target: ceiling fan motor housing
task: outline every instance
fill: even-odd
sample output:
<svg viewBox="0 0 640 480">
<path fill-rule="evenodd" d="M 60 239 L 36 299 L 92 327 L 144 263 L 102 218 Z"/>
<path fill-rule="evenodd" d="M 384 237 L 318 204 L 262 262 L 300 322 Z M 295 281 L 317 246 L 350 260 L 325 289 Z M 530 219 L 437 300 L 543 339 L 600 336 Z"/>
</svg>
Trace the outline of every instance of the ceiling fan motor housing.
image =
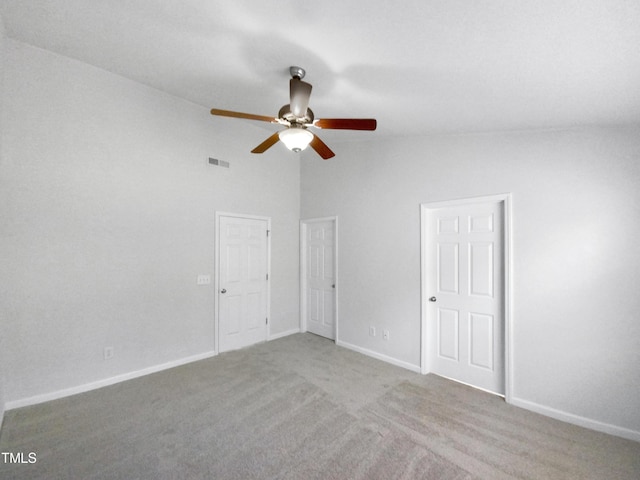
<svg viewBox="0 0 640 480">
<path fill-rule="evenodd" d="M 307 108 L 305 116 L 301 117 L 296 117 L 291 111 L 290 104 L 282 106 L 278 114 L 278 117 L 288 122 L 292 125 L 302 125 L 309 124 L 313 123 L 314 117 L 313 111 L 309 108 Z"/>
</svg>

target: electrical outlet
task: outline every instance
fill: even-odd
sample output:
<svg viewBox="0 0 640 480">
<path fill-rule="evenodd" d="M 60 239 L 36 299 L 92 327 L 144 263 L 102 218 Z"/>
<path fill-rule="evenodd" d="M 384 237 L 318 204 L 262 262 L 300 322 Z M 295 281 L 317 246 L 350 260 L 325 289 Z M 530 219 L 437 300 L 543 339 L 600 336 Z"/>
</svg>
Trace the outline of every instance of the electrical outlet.
<svg viewBox="0 0 640 480">
<path fill-rule="evenodd" d="M 107 360 L 113 358 L 114 354 L 114 347 L 105 347 L 104 350 L 104 359 Z"/>
<path fill-rule="evenodd" d="M 384 330 L 383 333 L 383 339 L 385 340 L 389 340 L 389 330 Z"/>
<path fill-rule="evenodd" d="M 377 336 L 376 335 L 376 328 L 374 326 L 370 326 L 369 331 L 369 335 L 373 337 Z"/>
<path fill-rule="evenodd" d="M 211 284 L 211 277 L 210 275 L 202 274 L 197 276 L 197 285 L 207 285 Z"/>
</svg>

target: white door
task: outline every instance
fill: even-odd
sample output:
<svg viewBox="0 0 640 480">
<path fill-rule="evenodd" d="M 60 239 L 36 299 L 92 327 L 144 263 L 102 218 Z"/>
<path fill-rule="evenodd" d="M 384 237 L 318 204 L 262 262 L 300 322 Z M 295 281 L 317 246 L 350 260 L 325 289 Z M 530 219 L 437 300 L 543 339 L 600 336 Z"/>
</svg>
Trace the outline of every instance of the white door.
<svg viewBox="0 0 640 480">
<path fill-rule="evenodd" d="M 500 201 L 486 201 L 479 203 L 459 205 L 427 210 L 427 257 L 426 290 L 427 336 L 429 344 L 429 362 L 431 372 L 452 379 L 501 395 L 505 393 L 504 356 L 504 237 L 504 203 Z"/>
<path fill-rule="evenodd" d="M 335 219 L 304 222 L 305 235 L 303 252 L 305 256 L 304 260 L 304 304 L 306 323 L 309 332 L 335 340 L 335 314 L 336 282 L 335 267 L 336 263 L 335 252 Z"/>
<path fill-rule="evenodd" d="M 233 216 L 219 216 L 218 227 L 219 236 L 218 265 L 218 316 L 219 352 L 236 349 L 267 340 L 268 226 L 268 220 Z"/>
</svg>

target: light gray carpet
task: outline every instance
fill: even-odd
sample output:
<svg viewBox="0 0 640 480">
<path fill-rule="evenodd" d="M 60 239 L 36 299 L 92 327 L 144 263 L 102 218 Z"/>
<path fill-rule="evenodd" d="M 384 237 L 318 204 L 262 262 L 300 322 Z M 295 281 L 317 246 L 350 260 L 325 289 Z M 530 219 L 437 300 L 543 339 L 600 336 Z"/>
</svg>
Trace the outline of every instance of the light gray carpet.
<svg viewBox="0 0 640 480">
<path fill-rule="evenodd" d="M 431 375 L 421 376 L 335 346 L 332 342 L 310 334 L 299 334 L 80 395 L 6 412 L 0 438 L 0 452 L 36 452 L 36 464 L 7 464 L 0 461 L 0 479 L 244 479 L 452 479 L 640 479 L 640 444 L 570 425 L 505 404 L 502 399 Z"/>
</svg>

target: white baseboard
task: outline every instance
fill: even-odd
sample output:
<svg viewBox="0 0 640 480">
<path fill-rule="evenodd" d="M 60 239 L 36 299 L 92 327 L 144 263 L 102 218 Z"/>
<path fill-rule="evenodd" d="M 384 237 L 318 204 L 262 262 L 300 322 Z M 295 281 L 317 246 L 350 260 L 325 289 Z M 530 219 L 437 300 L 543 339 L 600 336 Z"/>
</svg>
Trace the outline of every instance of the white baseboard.
<svg viewBox="0 0 640 480">
<path fill-rule="evenodd" d="M 522 408 L 562 421 L 593 430 L 635 441 L 640 443 L 640 432 L 583 417 L 563 411 L 518 398 L 512 397 L 509 403 L 515 406 Z"/>
<path fill-rule="evenodd" d="M 147 375 L 193 362 L 209 358 L 217 355 L 216 351 L 211 351 L 200 354 L 157 365 L 140 370 L 77 386 L 65 389 L 8 402 L 5 405 L 5 411 L 46 402 L 89 391 Z M 268 336 L 270 341 L 288 336 L 300 332 L 299 328 Z"/>
<path fill-rule="evenodd" d="M 70 388 L 17 400 L 7 402 L 0 411 L 0 425 L 1 427 L 5 411 L 46 402 L 89 391 L 147 375 L 186 364 L 216 356 L 218 352 L 210 351 L 132 372 L 85 384 Z M 509 404 L 522 408 L 562 421 L 634 441 L 640 442 L 640 432 L 594 420 L 559 410 L 516 397 L 511 397 Z M 417 373 L 421 373 L 420 366 L 411 364 L 377 352 L 345 342 L 337 340 L 336 345 Z M 269 340 L 273 340 L 294 334 L 299 333 L 301 329 L 294 329 L 269 336 Z"/>
<path fill-rule="evenodd" d="M 300 329 L 296 327 L 296 329 L 289 330 L 284 332 L 282 332 L 275 334 L 270 334 L 268 340 L 269 341 L 274 340 L 288 336 L 298 333 L 300 333 Z"/>
<path fill-rule="evenodd" d="M 10 410 L 18 408 L 42 403 L 93 390 L 118 383 L 147 375 L 193 362 L 206 359 L 218 354 L 213 351 L 200 354 L 157 365 L 140 370 L 73 387 L 48 393 L 8 402 L 4 405 L 6 410 Z"/>
<path fill-rule="evenodd" d="M 638 442 L 640 442 L 640 432 L 594 420 L 559 410 L 515 397 L 511 397 L 509 403 L 515 406 L 522 408 L 562 421 L 593 430 L 616 436 Z M 402 361 L 396 359 L 392 357 L 345 342 L 337 340 L 336 345 L 343 347 L 409 370 L 417 373 L 421 373 L 421 369 L 419 365 L 415 365 Z"/>
<path fill-rule="evenodd" d="M 420 365 L 414 365 L 394 358 L 374 351 L 370 350 L 345 342 L 336 339 L 336 345 L 352 350 L 365 355 L 394 365 L 417 373 L 421 373 Z"/>
</svg>

